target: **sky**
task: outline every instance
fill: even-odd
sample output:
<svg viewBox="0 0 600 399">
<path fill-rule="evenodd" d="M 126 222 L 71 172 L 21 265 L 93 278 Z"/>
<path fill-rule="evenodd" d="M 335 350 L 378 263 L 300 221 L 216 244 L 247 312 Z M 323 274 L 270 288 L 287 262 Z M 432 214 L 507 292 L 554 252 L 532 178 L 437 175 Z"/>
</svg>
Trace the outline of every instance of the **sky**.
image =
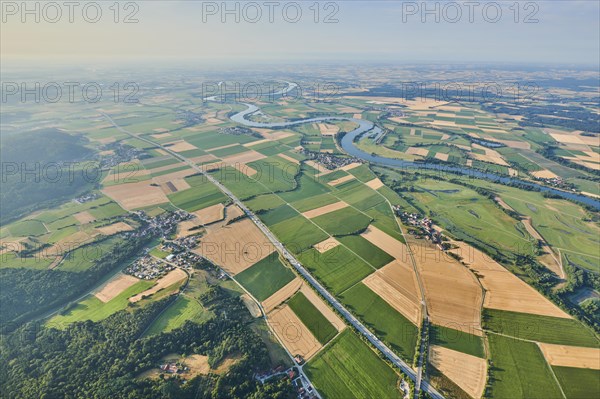
<svg viewBox="0 0 600 399">
<path fill-rule="evenodd" d="M 119 7 L 114 7 L 115 0 L 89 2 L 81 1 L 71 10 L 58 0 L 56 8 L 39 1 L 28 2 L 29 14 L 21 5 L 21 1 L 3 1 L 0 31 L 0 53 L 4 60 L 42 58 L 49 61 L 77 59 L 82 60 L 106 60 L 155 59 L 179 61 L 186 59 L 225 63 L 254 62 L 316 62 L 320 61 L 417 63 L 422 62 L 574 64 L 598 65 L 600 61 L 600 1 L 520 1 L 515 8 L 514 1 L 494 1 L 482 0 L 470 3 L 446 1 L 342 1 L 320 2 L 315 8 L 314 1 L 285 1 L 227 2 L 142 0 L 118 3 Z"/>
</svg>

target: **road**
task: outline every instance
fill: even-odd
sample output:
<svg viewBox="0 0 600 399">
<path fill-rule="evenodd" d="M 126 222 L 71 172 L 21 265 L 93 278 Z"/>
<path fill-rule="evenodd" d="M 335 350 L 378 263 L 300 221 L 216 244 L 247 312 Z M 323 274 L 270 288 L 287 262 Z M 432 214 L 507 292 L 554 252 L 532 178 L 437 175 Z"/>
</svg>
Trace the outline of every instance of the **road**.
<svg viewBox="0 0 600 399">
<path fill-rule="evenodd" d="M 417 372 L 413 369 L 381 341 L 316 280 L 270 231 L 255 214 L 226 187 L 197 165 L 180 154 L 151 140 L 128 131 L 119 126 L 110 116 L 103 112 L 101 112 L 117 129 L 129 135 L 159 148 L 182 161 L 201 174 L 209 181 L 215 185 L 234 202 L 233 203 L 240 207 L 245 213 L 265 235 L 283 256 L 312 287 L 318 292 L 361 334 L 366 338 L 391 362 L 416 383 L 418 379 L 422 389 L 435 399 L 445 399 L 442 395 L 426 381 L 421 382 Z"/>
</svg>

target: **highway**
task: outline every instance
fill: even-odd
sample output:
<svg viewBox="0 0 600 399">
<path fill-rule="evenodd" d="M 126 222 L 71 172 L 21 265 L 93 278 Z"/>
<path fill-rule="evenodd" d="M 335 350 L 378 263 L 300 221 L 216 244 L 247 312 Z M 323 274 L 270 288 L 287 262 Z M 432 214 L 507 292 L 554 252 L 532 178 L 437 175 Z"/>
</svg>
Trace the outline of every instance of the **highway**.
<svg viewBox="0 0 600 399">
<path fill-rule="evenodd" d="M 308 283 L 318 292 L 361 334 L 365 337 L 391 362 L 412 380 L 415 382 L 419 381 L 422 389 L 435 399 L 445 399 L 442 395 L 426 381 L 420 381 L 420 375 L 414 370 L 379 339 L 353 315 L 331 294 L 317 281 L 271 232 L 253 212 L 226 187 L 196 164 L 178 153 L 151 140 L 128 131 L 119 126 L 110 116 L 103 112 L 101 112 L 117 129 L 129 135 L 153 145 L 179 159 L 204 176 L 232 200 L 234 204 L 240 207 L 245 213 L 265 235 L 274 246 Z"/>
</svg>

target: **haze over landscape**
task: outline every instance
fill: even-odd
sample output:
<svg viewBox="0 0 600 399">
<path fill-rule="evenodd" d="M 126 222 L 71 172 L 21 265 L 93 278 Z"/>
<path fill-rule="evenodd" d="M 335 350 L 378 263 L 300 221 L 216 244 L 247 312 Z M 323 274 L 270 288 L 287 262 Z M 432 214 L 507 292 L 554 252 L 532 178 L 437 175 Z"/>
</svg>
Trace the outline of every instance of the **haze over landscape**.
<svg viewBox="0 0 600 399">
<path fill-rule="evenodd" d="M 256 2 L 164 1 L 0 2 L 0 363 L 0 396 L 10 398 L 71 397 L 98 398 L 283 398 L 583 399 L 600 397 L 600 3 L 594 1 L 376 1 Z"/>
</svg>

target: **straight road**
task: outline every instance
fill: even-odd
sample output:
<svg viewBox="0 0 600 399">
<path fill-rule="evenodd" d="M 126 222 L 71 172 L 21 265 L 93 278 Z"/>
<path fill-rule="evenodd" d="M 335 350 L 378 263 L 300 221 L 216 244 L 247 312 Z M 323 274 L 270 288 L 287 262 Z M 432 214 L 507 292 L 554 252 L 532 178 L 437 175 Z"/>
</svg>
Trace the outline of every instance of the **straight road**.
<svg viewBox="0 0 600 399">
<path fill-rule="evenodd" d="M 207 173 L 200 167 L 183 156 L 158 143 L 144 137 L 139 136 L 128 131 L 119 126 L 110 116 L 103 112 L 101 112 L 117 129 L 129 135 L 159 148 L 167 152 L 171 155 L 184 162 L 207 178 L 207 180 L 214 184 L 233 201 L 233 203 L 240 207 L 245 213 L 265 235 L 278 250 L 306 281 L 318 292 L 360 333 L 370 341 L 372 345 L 385 355 L 386 358 L 399 368 L 413 381 L 417 382 L 417 372 L 413 369 L 372 333 L 331 294 L 317 281 L 271 232 L 253 212 L 242 203 L 233 193 L 217 180 Z M 435 399 L 445 399 L 442 395 L 426 381 L 421 381 L 421 388 Z"/>
</svg>

